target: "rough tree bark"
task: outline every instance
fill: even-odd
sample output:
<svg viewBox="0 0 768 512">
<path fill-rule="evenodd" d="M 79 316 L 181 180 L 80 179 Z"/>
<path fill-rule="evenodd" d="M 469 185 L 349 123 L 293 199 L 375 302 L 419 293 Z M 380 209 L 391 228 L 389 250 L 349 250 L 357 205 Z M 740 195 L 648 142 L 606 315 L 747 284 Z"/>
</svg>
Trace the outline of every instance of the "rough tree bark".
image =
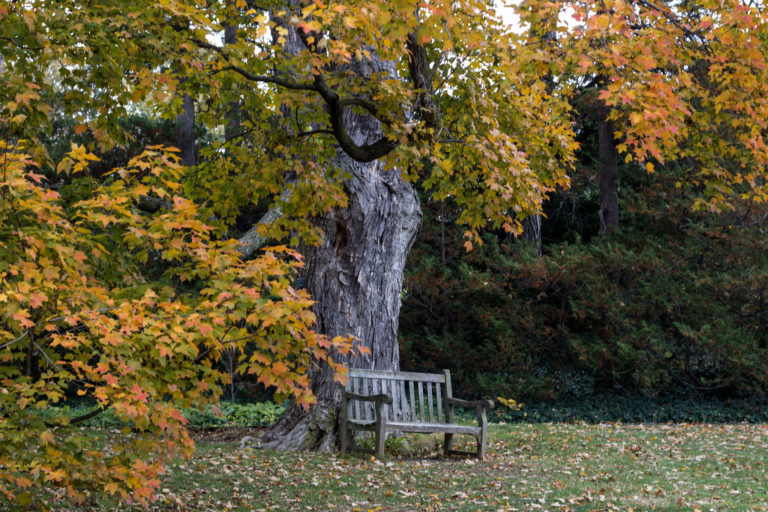
<svg viewBox="0 0 768 512">
<path fill-rule="evenodd" d="M 618 195 L 618 155 L 615 142 L 613 125 L 611 121 L 601 119 L 598 124 L 598 144 L 601 202 L 599 211 L 600 229 L 601 234 L 609 234 L 618 228 L 619 222 Z"/>
<path fill-rule="evenodd" d="M 326 83 L 322 74 L 316 74 L 312 83 L 294 87 L 316 93 L 323 99 L 334 136 L 339 146 L 336 162 L 349 177 L 344 184 L 348 199 L 346 208 L 338 208 L 314 220 L 323 233 L 321 245 L 302 248 L 305 258 L 307 287 L 315 302 L 316 330 L 330 337 L 354 335 L 371 353 L 365 357 L 335 355 L 337 361 L 357 367 L 399 370 L 399 353 L 397 337 L 400 300 L 405 262 L 421 222 L 421 211 L 417 194 L 397 170 L 386 169 L 380 158 L 394 149 L 394 143 L 385 137 L 379 121 L 371 115 L 353 112 L 352 105 L 357 105 L 372 114 L 370 104 L 362 98 L 343 98 Z M 341 401 L 341 386 L 335 382 L 333 373 L 325 365 L 310 368 L 311 387 L 318 401 L 308 412 L 297 406 L 290 407 L 278 422 L 261 437 L 264 446 L 276 449 L 293 449 L 332 450 L 338 443 L 338 423 Z M 394 66 L 373 55 L 344 68 L 363 77 L 383 73 L 394 76 Z M 311 49 L 305 35 L 287 24 L 284 51 L 292 55 Z M 241 241 L 241 251 L 245 258 L 265 241 L 253 228 Z M 233 64 L 228 69 L 251 81 L 276 83 L 288 87 L 282 77 L 263 77 L 252 74 Z M 211 49 L 225 55 L 226 51 L 207 42 L 195 40 L 198 47 Z M 277 204 L 261 221 L 271 223 L 280 212 Z M 296 7 L 295 0 L 288 0 L 289 6 Z"/>
<path fill-rule="evenodd" d="M 339 163 L 352 177 L 345 183 L 349 199 L 348 205 L 316 220 L 324 235 L 322 245 L 305 249 L 307 272 L 307 286 L 314 300 L 318 331 L 329 336 L 355 335 L 371 352 L 370 356 L 345 359 L 339 355 L 335 358 L 356 367 L 399 370 L 399 352 L 397 338 L 400 299 L 405 261 L 421 222 L 421 211 L 417 194 L 396 170 L 385 170 L 380 160 L 362 164 L 340 152 Z M 274 427 L 264 434 L 262 441 L 266 447 L 277 449 L 308 449 L 326 451 L 334 449 L 337 444 L 341 397 L 341 388 L 326 367 L 313 368 L 311 376 L 313 389 L 318 402 L 307 412 L 296 406 L 291 407 Z M 381 132 L 377 121 L 369 117 L 346 113 L 346 125 L 351 136 L 359 146 L 380 138 Z"/>
</svg>

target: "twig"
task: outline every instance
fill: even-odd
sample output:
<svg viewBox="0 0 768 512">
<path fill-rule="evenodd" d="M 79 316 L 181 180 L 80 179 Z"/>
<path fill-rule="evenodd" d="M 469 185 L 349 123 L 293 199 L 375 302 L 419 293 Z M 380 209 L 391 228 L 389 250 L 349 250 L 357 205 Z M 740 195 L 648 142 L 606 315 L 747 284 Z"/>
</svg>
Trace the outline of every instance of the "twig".
<svg viewBox="0 0 768 512">
<path fill-rule="evenodd" d="M 0 345 L 0 350 L 1 350 L 9 346 L 14 344 L 19 341 L 25 338 L 29 334 L 30 330 L 27 330 L 20 336 L 14 340 L 13 340 L 2 345 Z"/>
<path fill-rule="evenodd" d="M 76 417 L 69 420 L 69 425 L 73 425 L 85 421 L 94 417 L 111 407 L 111 403 L 107 403 L 102 405 L 97 408 L 97 409 Z M 45 425 L 50 428 L 61 426 L 57 424 L 46 421 Z"/>
</svg>

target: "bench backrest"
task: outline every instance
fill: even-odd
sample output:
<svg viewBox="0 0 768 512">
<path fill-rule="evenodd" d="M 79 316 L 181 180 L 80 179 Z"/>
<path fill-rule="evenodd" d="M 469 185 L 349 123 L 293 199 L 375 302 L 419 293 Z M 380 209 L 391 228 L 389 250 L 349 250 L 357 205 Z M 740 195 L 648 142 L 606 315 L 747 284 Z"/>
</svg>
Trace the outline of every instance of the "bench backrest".
<svg viewBox="0 0 768 512">
<path fill-rule="evenodd" d="M 448 409 L 444 406 L 446 398 L 452 398 L 450 371 L 446 370 L 441 374 L 434 374 L 361 369 L 351 368 L 348 374 L 349 379 L 346 386 L 348 392 L 364 395 L 386 394 L 392 397 L 393 404 L 386 406 L 388 421 L 415 423 L 446 423 L 452 419 L 446 417 Z M 353 421 L 366 422 L 375 420 L 374 405 L 370 402 L 351 400 L 347 405 L 347 418 Z"/>
</svg>

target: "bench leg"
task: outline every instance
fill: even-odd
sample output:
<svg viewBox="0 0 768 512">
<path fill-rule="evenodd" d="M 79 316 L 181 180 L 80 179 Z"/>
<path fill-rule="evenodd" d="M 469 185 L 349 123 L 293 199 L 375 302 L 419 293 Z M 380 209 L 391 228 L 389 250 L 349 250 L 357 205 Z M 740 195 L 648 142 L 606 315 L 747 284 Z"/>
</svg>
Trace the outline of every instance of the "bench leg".
<svg viewBox="0 0 768 512">
<path fill-rule="evenodd" d="M 486 455 L 486 437 L 483 433 L 479 436 L 477 436 L 478 448 L 477 455 L 478 459 L 483 460 Z"/>
<path fill-rule="evenodd" d="M 448 455 L 452 448 L 453 438 L 454 434 L 450 434 L 446 433 L 444 436 L 444 441 L 443 445 L 444 451 L 444 455 Z"/>
<path fill-rule="evenodd" d="M 380 459 L 384 459 L 385 449 L 385 443 L 387 435 L 386 429 L 384 427 L 384 422 L 379 422 L 376 427 L 375 438 L 375 454 L 376 458 Z"/>
<path fill-rule="evenodd" d="M 342 453 L 346 453 L 346 452 L 350 451 L 352 443 L 351 442 L 351 433 L 344 421 L 341 428 L 341 449 Z"/>
<path fill-rule="evenodd" d="M 487 420 L 486 413 L 484 408 L 479 408 L 477 412 L 478 412 L 478 422 L 481 430 L 479 436 L 477 437 L 478 443 L 478 450 L 477 455 L 480 460 L 484 459 L 486 455 L 487 426 Z"/>
</svg>

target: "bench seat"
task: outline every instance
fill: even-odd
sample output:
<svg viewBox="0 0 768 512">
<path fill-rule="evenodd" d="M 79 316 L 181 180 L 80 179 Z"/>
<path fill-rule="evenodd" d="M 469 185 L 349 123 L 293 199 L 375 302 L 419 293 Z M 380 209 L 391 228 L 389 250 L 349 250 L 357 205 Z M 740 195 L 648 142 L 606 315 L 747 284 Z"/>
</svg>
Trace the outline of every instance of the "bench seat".
<svg viewBox="0 0 768 512">
<path fill-rule="evenodd" d="M 472 454 L 482 459 L 486 453 L 487 422 L 486 410 L 495 407 L 491 400 L 466 401 L 452 397 L 450 372 L 446 370 L 441 374 L 435 374 L 357 369 L 348 369 L 349 379 L 343 393 L 342 451 L 356 450 L 365 451 L 354 446 L 354 432 L 359 431 L 369 431 L 375 433 L 375 449 L 373 453 L 379 458 L 383 457 L 386 437 L 391 432 L 444 433 L 444 450 L 445 454 L 464 453 L 452 450 L 453 435 L 473 435 L 477 441 L 477 452 Z M 454 410 L 456 406 L 476 409 L 478 425 L 459 425 L 454 422 Z"/>
</svg>

